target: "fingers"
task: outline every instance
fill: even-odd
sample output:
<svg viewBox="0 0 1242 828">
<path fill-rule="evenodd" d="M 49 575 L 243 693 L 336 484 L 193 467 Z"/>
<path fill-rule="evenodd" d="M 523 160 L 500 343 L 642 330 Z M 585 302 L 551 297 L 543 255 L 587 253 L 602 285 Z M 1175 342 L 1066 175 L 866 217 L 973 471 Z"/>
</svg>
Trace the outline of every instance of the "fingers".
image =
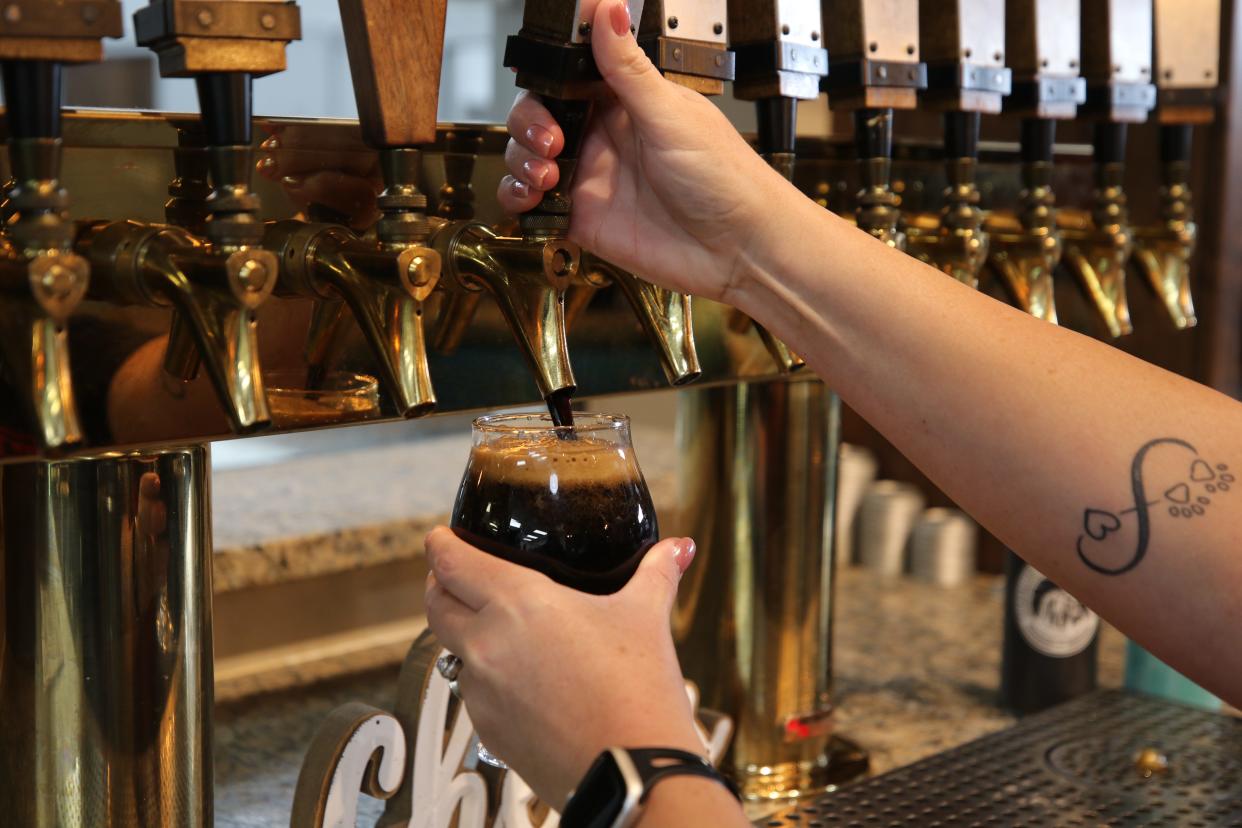
<svg viewBox="0 0 1242 828">
<path fill-rule="evenodd" d="M 541 200 L 543 193 L 532 190 L 528 184 L 509 175 L 502 179 L 498 188 L 497 197 L 501 206 L 508 214 L 513 215 L 526 212 L 534 208 Z"/>
<path fill-rule="evenodd" d="M 555 187 L 559 180 L 559 168 L 556 162 L 540 156 L 526 148 L 515 140 L 511 140 L 506 148 L 505 159 L 506 165 L 512 177 L 523 182 L 536 191 L 546 191 Z"/>
<path fill-rule="evenodd" d="M 451 530 L 439 526 L 429 534 L 426 541 L 427 556 L 436 580 L 448 593 L 472 610 L 480 611 L 498 596 L 517 593 L 547 579 L 534 571 L 508 562 L 480 550 L 461 540 Z"/>
<path fill-rule="evenodd" d="M 670 96 L 671 85 L 660 74 L 637 42 L 632 32 L 632 24 L 626 0 L 602 0 L 597 7 L 592 32 L 592 46 L 597 65 L 604 79 L 626 109 L 640 123 L 654 124 L 667 110 L 667 106 L 660 104 Z"/>
<path fill-rule="evenodd" d="M 550 113 L 536 97 L 528 92 L 522 90 L 517 97 L 507 119 L 507 128 L 514 141 L 535 156 L 548 159 L 555 158 L 564 149 L 564 136 L 562 130 Z"/>
<path fill-rule="evenodd" d="M 378 217 L 376 198 L 383 186 L 372 180 L 336 170 L 327 170 L 306 175 L 289 175 L 282 178 L 281 183 L 290 197 L 300 203 L 308 205 L 320 205 L 344 216 L 353 227 L 369 227 Z"/>
<path fill-rule="evenodd" d="M 462 655 L 468 650 L 469 632 L 477 614 L 443 588 L 433 574 L 429 576 L 425 596 L 425 610 L 429 625 L 441 643 L 452 652 Z"/>
<path fill-rule="evenodd" d="M 649 550 L 634 575 L 621 592 L 622 597 L 641 596 L 641 600 L 647 601 L 666 614 L 671 610 L 682 574 L 688 569 L 695 555 L 696 549 L 695 542 L 689 537 L 663 540 Z"/>
</svg>

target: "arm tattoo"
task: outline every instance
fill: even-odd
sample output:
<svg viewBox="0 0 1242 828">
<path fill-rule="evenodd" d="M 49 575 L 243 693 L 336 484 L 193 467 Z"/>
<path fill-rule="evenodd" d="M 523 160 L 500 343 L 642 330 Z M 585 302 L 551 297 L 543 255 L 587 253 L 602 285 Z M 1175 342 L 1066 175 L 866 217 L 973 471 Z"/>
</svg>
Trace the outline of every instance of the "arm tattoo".
<svg viewBox="0 0 1242 828">
<path fill-rule="evenodd" d="M 1202 458 L 1194 446 L 1179 438 L 1158 438 L 1142 446 L 1133 458 L 1130 477 L 1134 505 L 1114 513 L 1105 509 L 1089 508 L 1084 511 L 1082 531 L 1077 541 L 1077 553 L 1085 565 L 1096 572 L 1107 575 L 1120 575 L 1135 569 L 1147 554 L 1153 531 L 1153 523 L 1167 513 L 1170 519 L 1193 519 L 1203 515 L 1213 502 L 1212 496 L 1228 493 L 1236 478 L 1225 463 L 1213 464 Z M 1153 487 L 1144 475 L 1150 476 L 1149 457 L 1158 448 L 1161 461 L 1157 470 L 1160 482 Z"/>
</svg>

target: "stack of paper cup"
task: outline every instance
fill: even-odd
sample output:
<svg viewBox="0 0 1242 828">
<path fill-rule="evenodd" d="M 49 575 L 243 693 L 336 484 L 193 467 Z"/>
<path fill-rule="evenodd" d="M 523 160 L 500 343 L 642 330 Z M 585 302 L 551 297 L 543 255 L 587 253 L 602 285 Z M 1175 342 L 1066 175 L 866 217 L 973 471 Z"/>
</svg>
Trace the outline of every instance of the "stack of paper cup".
<svg viewBox="0 0 1242 828">
<path fill-rule="evenodd" d="M 922 515 L 913 527 L 910 538 L 910 572 L 914 579 L 943 586 L 956 586 L 973 577 L 976 567 L 977 527 L 973 520 L 957 509 L 930 508 Z"/>
<path fill-rule="evenodd" d="M 879 463 L 869 449 L 849 444 L 842 444 L 839 453 L 838 482 L 835 533 L 836 558 L 839 562 L 851 563 L 857 560 L 854 528 L 860 505 L 870 485 L 874 482 Z"/>
<path fill-rule="evenodd" d="M 857 533 L 859 560 L 863 566 L 885 575 L 901 575 L 905 568 L 905 549 L 914 524 L 924 509 L 924 499 L 919 489 L 911 484 L 895 481 L 878 481 L 870 486 L 864 498 L 858 514 Z"/>
</svg>

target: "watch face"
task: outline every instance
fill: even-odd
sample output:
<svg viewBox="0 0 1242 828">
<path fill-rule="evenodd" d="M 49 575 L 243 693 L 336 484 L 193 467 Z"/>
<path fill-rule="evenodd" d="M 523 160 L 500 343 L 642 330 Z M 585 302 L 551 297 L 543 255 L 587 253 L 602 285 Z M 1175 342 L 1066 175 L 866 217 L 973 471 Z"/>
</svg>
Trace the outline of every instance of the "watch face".
<svg viewBox="0 0 1242 828">
<path fill-rule="evenodd" d="M 624 777 L 611 752 L 604 752 L 593 764 L 570 800 L 561 816 L 561 824 L 567 828 L 609 828 L 625 805 L 627 792 Z"/>
</svg>

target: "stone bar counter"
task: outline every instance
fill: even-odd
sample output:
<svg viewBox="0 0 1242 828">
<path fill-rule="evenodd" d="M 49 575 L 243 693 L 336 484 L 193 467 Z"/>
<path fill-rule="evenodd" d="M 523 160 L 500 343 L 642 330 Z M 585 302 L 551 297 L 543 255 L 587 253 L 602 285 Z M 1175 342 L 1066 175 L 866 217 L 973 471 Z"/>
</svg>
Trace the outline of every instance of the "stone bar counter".
<svg viewBox="0 0 1242 828">
<path fill-rule="evenodd" d="M 218 469 L 213 482 L 216 522 L 216 822 L 217 826 L 286 826 L 301 760 L 324 716 L 338 704 L 358 700 L 389 710 L 394 702 L 398 664 L 424 623 L 421 611 L 423 577 L 422 538 L 432 525 L 446 520 L 468 447 L 468 421 L 449 418 L 411 443 L 395 431 L 392 443 L 282 459 L 278 443 L 264 466 Z M 833 655 L 838 730 L 870 751 L 873 773 L 882 773 L 1011 725 L 1016 719 L 998 706 L 1002 623 L 1003 579 L 983 576 L 961 587 L 943 588 L 841 565 L 837 582 Z M 657 416 L 652 425 L 636 422 L 635 444 L 660 512 L 671 509 L 676 453 L 671 429 Z M 1115 687 L 1121 684 L 1124 639 L 1105 625 L 1100 646 L 1100 686 Z M 371 825 L 383 805 L 363 799 L 369 805 L 358 824 Z M 234 465 L 228 445 L 216 451 L 220 465 Z"/>
</svg>

